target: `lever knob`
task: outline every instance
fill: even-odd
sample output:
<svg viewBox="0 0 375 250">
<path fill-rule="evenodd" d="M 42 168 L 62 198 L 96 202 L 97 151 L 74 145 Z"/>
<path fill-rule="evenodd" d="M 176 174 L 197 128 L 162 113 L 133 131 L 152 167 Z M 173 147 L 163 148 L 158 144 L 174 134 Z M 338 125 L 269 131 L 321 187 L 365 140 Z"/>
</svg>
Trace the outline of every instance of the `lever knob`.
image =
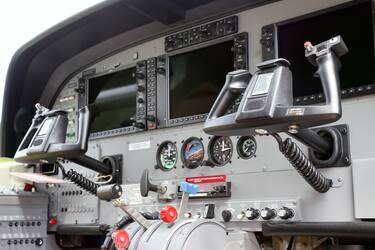
<svg viewBox="0 0 375 250">
<path fill-rule="evenodd" d="M 170 223 L 175 221 L 177 219 L 178 215 L 177 209 L 173 206 L 166 205 L 161 209 L 159 217 L 160 217 L 160 219 L 166 223 Z"/>
<path fill-rule="evenodd" d="M 148 192 L 150 191 L 154 192 L 158 192 L 158 188 L 159 189 L 157 185 L 151 183 L 149 179 L 149 169 L 148 171 L 147 169 L 143 171 L 140 184 L 141 194 L 143 197 L 147 197 L 148 196 Z"/>
<path fill-rule="evenodd" d="M 124 230 L 121 229 L 114 232 L 113 232 L 111 236 L 115 244 L 116 248 L 116 249 L 121 250 L 127 249 L 129 245 L 129 238 L 130 238 L 128 233 Z"/>
</svg>

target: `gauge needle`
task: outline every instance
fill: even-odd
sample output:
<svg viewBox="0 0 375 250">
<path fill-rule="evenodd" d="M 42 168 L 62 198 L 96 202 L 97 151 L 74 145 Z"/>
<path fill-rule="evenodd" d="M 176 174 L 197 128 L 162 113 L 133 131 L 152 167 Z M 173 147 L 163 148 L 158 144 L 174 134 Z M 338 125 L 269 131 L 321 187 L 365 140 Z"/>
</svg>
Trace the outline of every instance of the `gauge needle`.
<svg viewBox="0 0 375 250">
<path fill-rule="evenodd" d="M 171 147 L 172 146 L 168 145 L 168 152 L 167 150 L 168 154 L 168 158 L 170 158 L 171 154 Z"/>
<path fill-rule="evenodd" d="M 230 148 L 222 148 L 221 150 L 222 152 L 225 151 L 232 149 Z"/>
</svg>

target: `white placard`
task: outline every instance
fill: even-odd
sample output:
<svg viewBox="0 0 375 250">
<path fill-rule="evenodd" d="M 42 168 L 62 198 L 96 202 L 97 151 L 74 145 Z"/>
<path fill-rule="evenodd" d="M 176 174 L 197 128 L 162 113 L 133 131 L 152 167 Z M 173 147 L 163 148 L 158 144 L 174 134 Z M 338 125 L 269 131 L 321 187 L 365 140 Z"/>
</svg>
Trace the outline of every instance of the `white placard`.
<svg viewBox="0 0 375 250">
<path fill-rule="evenodd" d="M 149 141 L 145 141 L 141 142 L 131 143 L 129 145 L 129 151 L 133 151 L 140 150 L 149 149 L 151 146 L 151 142 Z"/>
</svg>

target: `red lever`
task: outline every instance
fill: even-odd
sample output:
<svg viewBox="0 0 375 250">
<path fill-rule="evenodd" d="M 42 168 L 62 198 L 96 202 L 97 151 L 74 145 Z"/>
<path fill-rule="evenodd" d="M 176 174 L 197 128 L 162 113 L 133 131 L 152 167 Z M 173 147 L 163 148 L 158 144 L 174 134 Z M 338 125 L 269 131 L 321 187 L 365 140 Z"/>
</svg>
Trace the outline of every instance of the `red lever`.
<svg viewBox="0 0 375 250">
<path fill-rule="evenodd" d="M 125 250 L 129 245 L 129 237 L 128 233 L 124 230 L 118 230 L 114 232 L 113 231 L 112 236 L 111 236 L 115 244 L 116 249 L 119 250 Z"/>
<path fill-rule="evenodd" d="M 167 205 L 162 208 L 160 212 L 160 219 L 166 223 L 170 223 L 173 222 L 177 219 L 178 215 L 177 209 L 173 206 L 171 206 Z"/>
</svg>

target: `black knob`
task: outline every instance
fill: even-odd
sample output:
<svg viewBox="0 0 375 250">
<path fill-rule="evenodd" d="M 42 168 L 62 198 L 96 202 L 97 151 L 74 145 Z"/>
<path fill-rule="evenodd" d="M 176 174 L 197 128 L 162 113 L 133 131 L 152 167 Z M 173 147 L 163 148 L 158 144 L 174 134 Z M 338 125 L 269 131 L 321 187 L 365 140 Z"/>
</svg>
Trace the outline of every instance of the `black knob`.
<svg viewBox="0 0 375 250">
<path fill-rule="evenodd" d="M 245 53 L 245 49 L 243 45 L 237 45 L 235 48 L 235 52 L 238 54 L 244 54 Z"/>
<path fill-rule="evenodd" d="M 258 209 L 250 208 L 245 212 L 245 217 L 249 220 L 253 220 L 259 218 L 260 214 L 260 213 Z"/>
<path fill-rule="evenodd" d="M 265 220 L 269 220 L 275 217 L 276 215 L 276 213 L 274 209 L 271 209 L 267 207 L 265 208 L 261 211 L 261 214 L 260 214 L 263 219 Z"/>
<path fill-rule="evenodd" d="M 139 102 L 141 104 L 145 102 L 146 101 L 142 98 L 138 98 L 137 102 L 138 100 L 138 104 Z"/>
<path fill-rule="evenodd" d="M 292 218 L 294 215 L 294 211 L 291 209 L 287 207 L 282 207 L 278 212 L 278 216 L 282 219 L 286 220 Z"/>
<path fill-rule="evenodd" d="M 137 66 L 140 67 L 144 67 L 145 66 L 145 62 L 143 61 L 141 61 L 137 63 Z"/>
<path fill-rule="evenodd" d="M 156 70 L 158 74 L 163 74 L 163 76 L 166 72 L 165 68 L 161 67 L 158 67 Z"/>
<path fill-rule="evenodd" d="M 144 92 L 145 91 L 145 87 L 141 85 L 137 85 L 139 86 L 137 88 L 138 92 Z"/>
<path fill-rule="evenodd" d="M 147 120 L 151 122 L 156 122 L 156 117 L 153 115 L 147 115 L 146 117 L 146 121 Z"/>
<path fill-rule="evenodd" d="M 222 217 L 224 222 L 230 222 L 232 218 L 232 212 L 229 210 L 223 210 L 222 213 Z"/>
<path fill-rule="evenodd" d="M 142 175 L 140 183 L 140 188 L 141 194 L 143 197 L 147 197 L 149 191 L 158 192 L 158 186 L 154 184 L 151 183 L 149 179 L 149 170 L 147 169 L 145 169 L 142 174 Z"/>
<path fill-rule="evenodd" d="M 136 74 L 136 78 L 139 79 L 144 79 L 145 78 L 145 74 L 142 72 L 137 72 Z"/>
<path fill-rule="evenodd" d="M 85 91 L 84 87 L 79 87 L 74 89 L 76 93 L 77 92 L 79 94 L 83 94 Z"/>
<path fill-rule="evenodd" d="M 43 245 L 44 243 L 43 239 L 39 238 L 35 240 L 35 241 L 36 246 L 40 246 L 39 247 Z"/>
</svg>

